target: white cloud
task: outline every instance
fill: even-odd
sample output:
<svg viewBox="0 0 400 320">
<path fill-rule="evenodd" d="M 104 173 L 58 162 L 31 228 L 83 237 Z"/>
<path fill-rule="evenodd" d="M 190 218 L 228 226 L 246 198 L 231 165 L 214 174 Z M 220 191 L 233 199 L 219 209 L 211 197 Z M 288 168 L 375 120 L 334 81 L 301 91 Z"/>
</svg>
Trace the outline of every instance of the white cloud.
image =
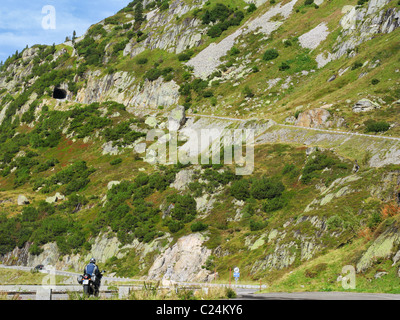
<svg viewBox="0 0 400 320">
<path fill-rule="evenodd" d="M 2 4 L 0 8 L 0 60 L 6 60 L 8 56 L 14 54 L 16 50 L 22 51 L 26 45 L 31 46 L 35 44 L 56 44 L 64 42 L 66 36 L 71 36 L 74 30 L 76 31 L 78 36 L 83 35 L 91 25 L 98 22 L 107 17 L 116 13 L 130 2 L 130 0 L 89 0 L 85 1 L 71 0 L 37 0 L 33 1 L 25 0 L 2 0 Z M 56 11 L 56 30 L 44 30 L 42 27 L 42 20 L 46 15 L 41 13 L 44 5 L 51 5 L 55 7 Z"/>
</svg>

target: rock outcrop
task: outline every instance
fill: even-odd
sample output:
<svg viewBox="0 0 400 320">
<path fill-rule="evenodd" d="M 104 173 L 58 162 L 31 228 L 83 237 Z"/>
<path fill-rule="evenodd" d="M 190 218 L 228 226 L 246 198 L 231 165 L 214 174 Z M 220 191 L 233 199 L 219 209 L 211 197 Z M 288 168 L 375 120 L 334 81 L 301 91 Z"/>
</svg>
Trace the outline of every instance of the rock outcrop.
<svg viewBox="0 0 400 320">
<path fill-rule="evenodd" d="M 373 110 L 381 108 L 380 105 L 368 99 L 361 99 L 352 107 L 352 111 L 356 113 L 373 111 Z"/>
<path fill-rule="evenodd" d="M 211 254 L 211 250 L 203 246 L 205 239 L 201 234 L 196 233 L 180 238 L 175 245 L 168 249 L 156 259 L 148 273 L 148 278 L 152 280 L 189 281 L 207 281 L 210 273 L 206 270 L 201 268 L 205 263 L 207 259 Z"/>
<path fill-rule="evenodd" d="M 113 257 L 122 258 L 127 254 L 129 250 L 134 250 L 143 262 L 146 255 L 155 251 L 159 252 L 163 252 L 168 244 L 171 240 L 168 234 L 163 237 L 156 239 L 149 243 L 142 243 L 136 240 L 129 244 L 122 246 L 119 240 L 111 234 L 106 233 L 102 233 L 92 240 L 93 242 L 90 252 L 84 255 L 78 254 L 72 254 L 62 255 L 56 243 L 48 243 L 42 246 L 43 251 L 38 255 L 31 254 L 29 251 L 33 243 L 27 243 L 21 248 L 16 248 L 11 252 L 0 257 L 0 263 L 7 265 L 15 265 L 33 267 L 39 264 L 55 267 L 58 270 L 62 270 L 73 269 L 80 272 L 90 259 L 94 256 L 99 263 L 104 263 L 109 259 Z"/>
<path fill-rule="evenodd" d="M 357 6 L 347 9 L 347 13 L 343 17 L 340 22 L 343 29 L 342 33 L 338 38 L 334 47 L 334 54 L 335 58 L 339 58 L 350 51 L 354 50 L 358 45 L 372 38 L 376 34 L 390 33 L 400 26 L 400 11 L 393 9 L 383 10 L 383 7 L 391 0 L 370 0 L 367 8 Z"/>
<path fill-rule="evenodd" d="M 313 128 L 321 128 L 326 127 L 329 125 L 327 123 L 329 118 L 331 117 L 330 113 L 327 110 L 318 108 L 319 109 L 314 109 L 305 111 L 299 114 L 297 119 L 295 123 L 295 125 L 304 127 Z"/>
<path fill-rule="evenodd" d="M 77 92 L 76 101 L 80 103 L 89 104 L 95 102 L 103 102 L 111 100 L 125 105 L 128 111 L 133 113 L 145 110 L 147 115 L 148 108 L 155 109 L 159 106 L 169 107 L 177 104 L 179 97 L 179 87 L 174 81 L 164 82 L 162 77 L 154 81 L 145 80 L 143 85 L 138 84 L 135 78 L 126 72 L 118 72 L 101 77 L 101 71 L 96 71 L 87 73 L 87 85 Z"/>
<path fill-rule="evenodd" d="M 298 126 L 309 128 L 325 128 L 340 127 L 344 125 L 344 119 L 336 116 L 332 116 L 328 110 L 321 108 L 314 109 L 308 110 L 299 114 L 294 124 Z"/>
<path fill-rule="evenodd" d="M 372 244 L 362 256 L 358 262 L 356 268 L 358 272 L 363 272 L 367 270 L 376 260 L 380 259 L 386 259 L 390 258 L 395 255 L 396 251 L 400 242 L 400 234 L 398 228 L 389 228 L 380 235 Z"/>
<path fill-rule="evenodd" d="M 183 106 L 179 106 L 174 109 L 171 112 L 168 118 L 169 124 L 169 131 L 177 131 L 184 125 L 186 121 L 186 116 L 185 109 Z"/>
<path fill-rule="evenodd" d="M 23 195 L 19 195 L 17 201 L 17 203 L 19 206 L 28 205 L 30 202 L 27 197 Z"/>
<path fill-rule="evenodd" d="M 187 65 L 194 68 L 194 74 L 198 77 L 205 79 L 215 71 L 217 67 L 222 64 L 221 58 L 225 56 L 232 48 L 235 44 L 239 36 L 247 34 L 255 31 L 260 32 L 268 36 L 280 26 L 283 22 L 272 21 L 272 18 L 280 16 L 284 19 L 287 19 L 291 13 L 295 4 L 296 4 L 297 0 L 293 0 L 285 5 L 278 4 L 273 7 L 263 15 L 249 21 L 233 33 L 218 43 L 213 43 L 211 44 L 188 62 Z"/>
<path fill-rule="evenodd" d="M 202 45 L 202 37 L 203 33 L 200 27 L 201 22 L 198 18 L 188 17 L 177 22 L 176 17 L 180 17 L 192 10 L 200 7 L 204 4 L 205 0 L 195 0 L 188 4 L 184 1 L 180 0 L 175 0 L 170 2 L 169 8 L 164 11 L 156 9 L 147 14 L 147 22 L 143 30 L 147 33 L 147 38 L 141 42 L 137 42 L 134 38 L 127 44 L 123 52 L 124 56 L 128 55 L 133 58 L 147 49 L 159 49 L 178 54 L 188 49 Z"/>
</svg>

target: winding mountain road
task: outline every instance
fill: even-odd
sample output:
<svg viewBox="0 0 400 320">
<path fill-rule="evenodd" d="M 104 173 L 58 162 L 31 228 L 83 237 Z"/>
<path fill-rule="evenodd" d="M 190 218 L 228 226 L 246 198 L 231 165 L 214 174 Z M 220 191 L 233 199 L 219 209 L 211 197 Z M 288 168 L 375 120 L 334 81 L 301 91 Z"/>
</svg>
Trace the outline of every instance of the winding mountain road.
<svg viewBox="0 0 400 320">
<path fill-rule="evenodd" d="M 276 126 L 292 128 L 308 130 L 327 133 L 332 134 L 342 134 L 352 136 L 358 136 L 372 138 L 392 140 L 400 142 L 400 137 L 392 137 L 388 136 L 376 135 L 364 134 L 355 132 L 324 129 L 316 128 L 311 128 L 298 126 L 285 124 L 276 124 Z M 187 118 L 192 118 L 199 117 L 216 119 L 223 120 L 244 122 L 261 120 L 252 118 L 248 119 L 243 119 L 228 117 L 216 116 L 210 115 L 196 114 L 187 115 Z"/>
</svg>

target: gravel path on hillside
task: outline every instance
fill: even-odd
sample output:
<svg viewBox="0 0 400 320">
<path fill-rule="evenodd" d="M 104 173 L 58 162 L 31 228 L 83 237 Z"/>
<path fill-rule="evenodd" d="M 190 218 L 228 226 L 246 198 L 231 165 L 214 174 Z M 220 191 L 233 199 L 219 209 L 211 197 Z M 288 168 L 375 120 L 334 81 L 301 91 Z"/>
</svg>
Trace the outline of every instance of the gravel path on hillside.
<svg viewBox="0 0 400 320">
<path fill-rule="evenodd" d="M 261 32 L 268 36 L 274 31 L 284 22 L 281 21 L 273 22 L 269 20 L 279 14 L 285 19 L 289 17 L 297 0 L 292 0 L 292 1 L 283 6 L 279 4 L 273 7 L 263 15 L 248 22 L 229 36 L 218 43 L 212 43 L 205 49 L 196 56 L 187 62 L 187 65 L 193 67 L 195 76 L 205 79 L 215 71 L 221 63 L 221 58 L 226 55 L 230 49 L 234 46 L 237 38 L 241 35 L 256 31 Z"/>
<path fill-rule="evenodd" d="M 330 32 L 325 22 L 323 22 L 313 29 L 299 37 L 299 41 L 301 45 L 303 48 L 307 48 L 312 50 L 318 47 L 320 43 L 326 39 Z"/>
</svg>

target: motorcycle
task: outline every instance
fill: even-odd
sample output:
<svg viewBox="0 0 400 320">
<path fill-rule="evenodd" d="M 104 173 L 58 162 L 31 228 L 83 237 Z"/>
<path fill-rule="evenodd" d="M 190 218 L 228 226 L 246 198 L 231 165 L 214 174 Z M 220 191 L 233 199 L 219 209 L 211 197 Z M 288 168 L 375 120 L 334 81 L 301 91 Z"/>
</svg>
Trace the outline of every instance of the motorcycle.
<svg viewBox="0 0 400 320">
<path fill-rule="evenodd" d="M 94 295 L 92 296 L 98 297 L 99 293 L 100 286 L 102 274 L 106 271 L 102 271 L 100 276 L 98 280 L 95 275 L 83 274 L 85 275 L 80 275 L 77 280 L 80 285 L 83 285 L 83 291 L 84 295 L 89 296 Z"/>
</svg>

